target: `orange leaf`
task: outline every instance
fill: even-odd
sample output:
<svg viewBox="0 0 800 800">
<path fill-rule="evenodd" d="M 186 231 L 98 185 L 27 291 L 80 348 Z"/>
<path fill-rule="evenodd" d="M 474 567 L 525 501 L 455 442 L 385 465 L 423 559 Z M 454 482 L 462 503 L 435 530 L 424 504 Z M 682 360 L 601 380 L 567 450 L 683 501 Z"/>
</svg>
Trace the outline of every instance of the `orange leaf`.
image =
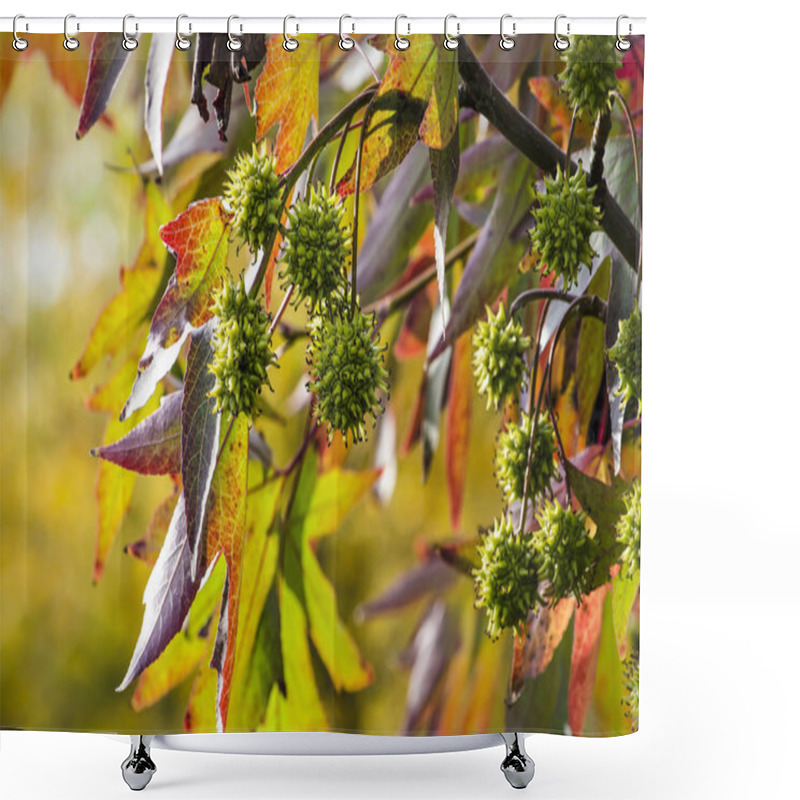
<svg viewBox="0 0 800 800">
<path fill-rule="evenodd" d="M 455 343 L 450 380 L 449 397 L 446 421 L 446 468 L 450 505 L 451 526 L 455 531 L 459 528 L 465 487 L 468 455 L 472 398 L 472 376 L 470 348 L 470 337 L 464 334 Z"/>
<path fill-rule="evenodd" d="M 603 619 L 603 608 L 608 586 L 604 585 L 584 597 L 575 612 L 575 621 L 568 696 L 568 719 L 573 735 L 578 735 L 582 733 L 593 692 Z"/>
<path fill-rule="evenodd" d="M 390 62 L 379 88 L 366 110 L 364 122 L 366 127 L 361 166 L 361 191 L 365 191 L 400 164 L 418 140 L 420 125 L 426 113 L 436 77 L 436 44 L 430 34 L 416 36 L 414 47 L 401 51 L 394 49 L 394 38 L 389 36 L 374 37 L 370 43 L 390 54 Z M 345 196 L 355 191 L 355 162 L 337 185 L 338 194 Z"/>
<path fill-rule="evenodd" d="M 160 228 L 160 236 L 164 243 L 174 254 L 176 261 L 175 270 L 152 318 L 149 335 L 134 384 L 122 414 L 123 419 L 146 402 L 158 382 L 169 370 L 177 357 L 180 346 L 192 328 L 198 328 L 211 318 L 212 294 L 222 283 L 227 259 L 229 214 L 224 210 L 220 197 L 215 197 L 196 202 L 172 221 Z"/>
<path fill-rule="evenodd" d="M 261 140 L 275 123 L 280 124 L 274 151 L 277 159 L 277 172 L 283 172 L 293 165 L 301 153 L 311 117 L 318 118 L 319 70 L 319 55 L 317 45 L 317 35 L 306 34 L 295 37 L 301 42 L 299 48 L 292 52 L 287 52 L 283 47 L 283 36 L 273 36 L 268 43 L 265 66 L 256 83 L 254 94 L 256 102 L 257 140 Z"/>
<path fill-rule="evenodd" d="M 222 426 L 223 438 L 209 498 L 206 547 L 207 563 L 211 564 L 220 555 L 224 557 L 227 567 L 227 576 L 212 664 L 218 671 L 217 694 L 217 728 L 224 731 L 226 724 L 232 677 L 235 660 L 243 545 L 246 522 L 246 500 L 248 457 L 248 424 L 245 415 L 240 415 Z"/>
</svg>

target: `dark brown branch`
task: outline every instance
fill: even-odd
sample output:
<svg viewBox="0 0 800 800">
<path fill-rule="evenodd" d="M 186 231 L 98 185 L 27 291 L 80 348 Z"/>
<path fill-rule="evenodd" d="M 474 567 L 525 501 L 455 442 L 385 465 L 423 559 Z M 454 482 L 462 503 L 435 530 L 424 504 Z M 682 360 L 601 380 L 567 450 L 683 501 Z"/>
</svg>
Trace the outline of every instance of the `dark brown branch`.
<svg viewBox="0 0 800 800">
<path fill-rule="evenodd" d="M 497 87 L 462 36 L 458 50 L 459 69 L 464 85 L 462 96 L 465 104 L 479 112 L 524 155 L 546 172 L 554 174 L 558 165 L 566 169 L 566 154 L 517 109 Z M 595 200 L 603 210 L 602 227 L 624 257 L 634 269 L 637 262 L 639 236 L 633 224 L 612 196 L 606 190 L 604 182 L 597 186 Z"/>
</svg>

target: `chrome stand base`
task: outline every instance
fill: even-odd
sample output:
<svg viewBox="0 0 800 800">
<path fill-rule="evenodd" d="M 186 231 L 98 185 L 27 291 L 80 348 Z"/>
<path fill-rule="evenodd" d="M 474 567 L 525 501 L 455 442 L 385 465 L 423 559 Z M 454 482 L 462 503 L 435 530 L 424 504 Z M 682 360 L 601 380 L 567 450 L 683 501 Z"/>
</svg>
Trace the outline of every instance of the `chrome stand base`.
<svg viewBox="0 0 800 800">
<path fill-rule="evenodd" d="M 143 790 L 149 783 L 157 768 L 150 755 L 150 746 L 153 736 L 130 735 L 131 747 L 129 756 L 121 765 L 123 779 L 130 788 L 135 791 Z"/>
<path fill-rule="evenodd" d="M 528 756 L 525 750 L 523 737 L 516 733 L 501 733 L 506 747 L 506 756 L 501 765 L 501 769 L 510 785 L 517 789 L 524 789 L 534 777 L 535 767 L 533 760 Z"/>
</svg>

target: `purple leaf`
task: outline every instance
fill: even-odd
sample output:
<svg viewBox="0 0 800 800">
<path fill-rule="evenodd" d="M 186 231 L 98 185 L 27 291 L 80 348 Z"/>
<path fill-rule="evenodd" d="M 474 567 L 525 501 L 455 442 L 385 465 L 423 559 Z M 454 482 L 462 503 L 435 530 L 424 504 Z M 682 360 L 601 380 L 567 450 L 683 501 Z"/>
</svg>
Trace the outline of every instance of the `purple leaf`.
<svg viewBox="0 0 800 800">
<path fill-rule="evenodd" d="M 163 397 L 159 408 L 141 422 L 119 441 L 93 449 L 92 454 L 129 470 L 143 474 L 154 475 L 175 474 L 181 471 L 181 411 L 183 392 L 179 391 Z"/>
<path fill-rule="evenodd" d="M 186 535 L 186 522 L 183 494 L 178 500 L 163 546 L 146 586 L 143 597 L 145 608 L 141 629 L 128 670 L 117 691 L 124 691 L 137 676 L 159 656 L 182 626 L 187 614 L 201 583 L 200 576 L 193 578 L 191 572 L 191 554 Z"/>
<path fill-rule="evenodd" d="M 363 306 L 372 303 L 395 284 L 406 268 L 409 252 L 425 230 L 429 219 L 428 210 L 423 206 L 414 206 L 410 201 L 426 180 L 427 167 L 426 148 L 421 145 L 416 145 L 397 169 L 381 196 L 360 249 L 358 259 L 358 288 Z"/>
<path fill-rule="evenodd" d="M 480 318 L 486 305 L 491 304 L 507 284 L 518 264 L 521 248 L 512 244 L 511 234 L 520 218 L 527 213 L 531 198 L 532 164 L 526 160 L 512 159 L 506 165 L 499 183 L 502 189 L 496 193 L 494 203 L 489 216 L 468 259 L 452 304 L 452 315 L 447 328 L 445 337 L 429 356 L 429 360 L 435 358 Z"/>
<path fill-rule="evenodd" d="M 155 163 L 159 174 L 163 176 L 162 145 L 162 109 L 165 89 L 174 47 L 174 41 L 172 35 L 155 33 L 152 37 L 148 58 L 145 80 L 145 129 L 149 139 Z"/>
<path fill-rule="evenodd" d="M 76 138 L 81 139 L 103 114 L 129 56 L 130 52 L 120 46 L 120 37 L 118 33 L 96 33 L 93 39 L 88 74 L 81 106 Z"/>
<path fill-rule="evenodd" d="M 398 579 L 380 596 L 357 607 L 354 613 L 357 622 L 361 623 L 375 616 L 404 608 L 430 593 L 438 594 L 449 587 L 458 574 L 453 568 L 439 558 L 432 558 L 405 573 Z"/>
<path fill-rule="evenodd" d="M 440 437 L 440 417 L 452 359 L 453 347 L 449 346 L 436 356 L 426 361 L 424 409 L 421 430 L 423 442 L 423 481 L 427 480 L 432 462 Z M 434 311 L 431 320 L 428 337 L 427 352 L 429 356 L 444 340 L 444 334 L 450 315 L 450 306 L 446 295 L 440 312 Z"/>
<path fill-rule="evenodd" d="M 447 237 L 447 229 L 451 202 L 459 171 L 459 158 L 460 154 L 459 139 L 458 135 L 453 135 L 447 145 L 442 149 L 429 149 L 430 166 L 434 193 L 434 242 L 440 307 L 442 311 L 442 336 L 446 322 L 444 318 L 445 304 L 445 256 Z"/>
<path fill-rule="evenodd" d="M 181 415 L 182 435 L 181 448 L 182 452 L 181 471 L 185 499 L 187 538 L 193 556 L 192 575 L 197 575 L 203 551 L 201 543 L 206 510 L 219 447 L 220 415 L 212 412 L 214 401 L 207 395 L 214 386 L 215 379 L 208 366 L 213 356 L 213 326 L 208 323 L 192 334 L 188 354 Z"/>
</svg>

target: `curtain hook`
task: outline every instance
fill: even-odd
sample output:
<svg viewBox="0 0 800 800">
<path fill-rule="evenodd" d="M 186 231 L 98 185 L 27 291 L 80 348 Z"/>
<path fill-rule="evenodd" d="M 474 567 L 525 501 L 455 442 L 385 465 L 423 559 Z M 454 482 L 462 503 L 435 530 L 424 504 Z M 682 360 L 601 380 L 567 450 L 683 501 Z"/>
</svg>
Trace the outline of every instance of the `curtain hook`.
<svg viewBox="0 0 800 800">
<path fill-rule="evenodd" d="M 297 18 L 291 15 L 287 15 L 284 19 L 283 30 L 283 34 L 284 38 L 283 47 L 287 52 L 292 52 L 299 47 L 299 41 L 288 34 L 288 24 L 289 20 L 294 20 Z"/>
<path fill-rule="evenodd" d="M 348 51 L 352 49 L 355 45 L 355 41 L 350 37 L 344 34 L 343 29 L 345 20 L 348 19 L 352 20 L 353 18 L 349 15 L 345 14 L 340 17 L 339 24 L 339 41 L 338 43 L 341 50 Z M 354 24 L 353 29 L 354 31 Z"/>
<path fill-rule="evenodd" d="M 127 23 L 129 19 L 133 19 L 135 15 L 127 14 L 123 17 L 122 28 L 122 39 L 121 44 L 122 48 L 129 52 L 135 50 L 138 46 L 138 40 L 134 37 L 128 35 L 127 30 Z M 136 23 L 135 28 L 138 32 L 138 23 Z"/>
<path fill-rule="evenodd" d="M 507 51 L 513 49 L 516 43 L 513 37 L 516 33 L 516 23 L 512 21 L 512 35 L 510 36 L 504 32 L 504 24 L 506 19 L 513 19 L 511 14 L 504 14 L 500 20 L 500 40 L 499 44 L 500 48 Z"/>
<path fill-rule="evenodd" d="M 458 48 L 459 44 L 459 39 L 457 38 L 460 34 L 460 23 L 457 19 L 457 15 L 453 14 L 449 14 L 445 17 L 444 24 L 444 37 L 443 46 L 447 49 L 452 51 Z M 448 33 L 448 24 L 451 19 L 456 19 L 456 36 L 454 37 Z"/>
<path fill-rule="evenodd" d="M 183 36 L 180 29 L 181 20 L 188 18 L 188 14 L 179 14 L 176 19 L 176 38 L 175 45 L 176 49 L 183 51 L 187 50 L 191 45 L 191 40 L 188 38 Z M 188 27 L 191 33 L 191 23 Z"/>
<path fill-rule="evenodd" d="M 66 50 L 73 51 L 77 49 L 80 43 L 78 39 L 70 35 L 68 30 L 69 20 L 77 18 L 75 14 L 67 14 L 64 19 L 64 40 L 63 45 Z M 79 23 L 76 23 L 76 32 L 80 31 Z"/>
<path fill-rule="evenodd" d="M 411 44 L 409 39 L 399 35 L 399 20 L 409 18 L 405 15 L 400 14 L 395 19 L 395 39 L 394 46 L 399 51 L 407 50 Z M 408 33 L 410 33 L 410 24 L 407 24 L 408 29 Z"/>
<path fill-rule="evenodd" d="M 558 14 L 555 19 L 554 28 L 555 41 L 554 39 L 554 48 L 559 51 L 562 52 L 568 49 L 570 45 L 569 39 L 561 36 L 558 30 L 558 24 L 560 19 L 567 19 L 567 16 L 563 14 Z M 567 36 L 569 36 L 570 30 L 570 24 L 568 20 L 567 25 Z"/>
<path fill-rule="evenodd" d="M 625 15 L 620 15 L 617 19 L 617 23 L 616 27 L 617 37 L 616 47 L 619 52 L 627 52 L 631 47 L 631 43 L 627 37 L 621 34 L 621 21 L 630 19 Z M 632 31 L 632 26 L 630 22 L 628 24 L 628 35 L 630 35 Z"/>
<path fill-rule="evenodd" d="M 231 29 L 232 21 L 240 18 L 235 15 L 228 16 L 227 27 L 227 37 L 228 35 L 227 47 L 231 52 L 235 52 L 241 49 L 242 45 L 241 39 L 233 35 Z M 240 32 L 241 30 L 241 24 L 240 26 Z"/>
<path fill-rule="evenodd" d="M 24 38 L 19 37 L 17 33 L 17 26 L 18 20 L 27 18 L 24 15 L 18 14 L 14 16 L 12 25 L 13 39 L 12 45 L 15 50 L 20 52 L 25 50 L 28 46 L 28 41 Z M 27 32 L 28 27 L 27 22 L 25 26 Z"/>
</svg>

